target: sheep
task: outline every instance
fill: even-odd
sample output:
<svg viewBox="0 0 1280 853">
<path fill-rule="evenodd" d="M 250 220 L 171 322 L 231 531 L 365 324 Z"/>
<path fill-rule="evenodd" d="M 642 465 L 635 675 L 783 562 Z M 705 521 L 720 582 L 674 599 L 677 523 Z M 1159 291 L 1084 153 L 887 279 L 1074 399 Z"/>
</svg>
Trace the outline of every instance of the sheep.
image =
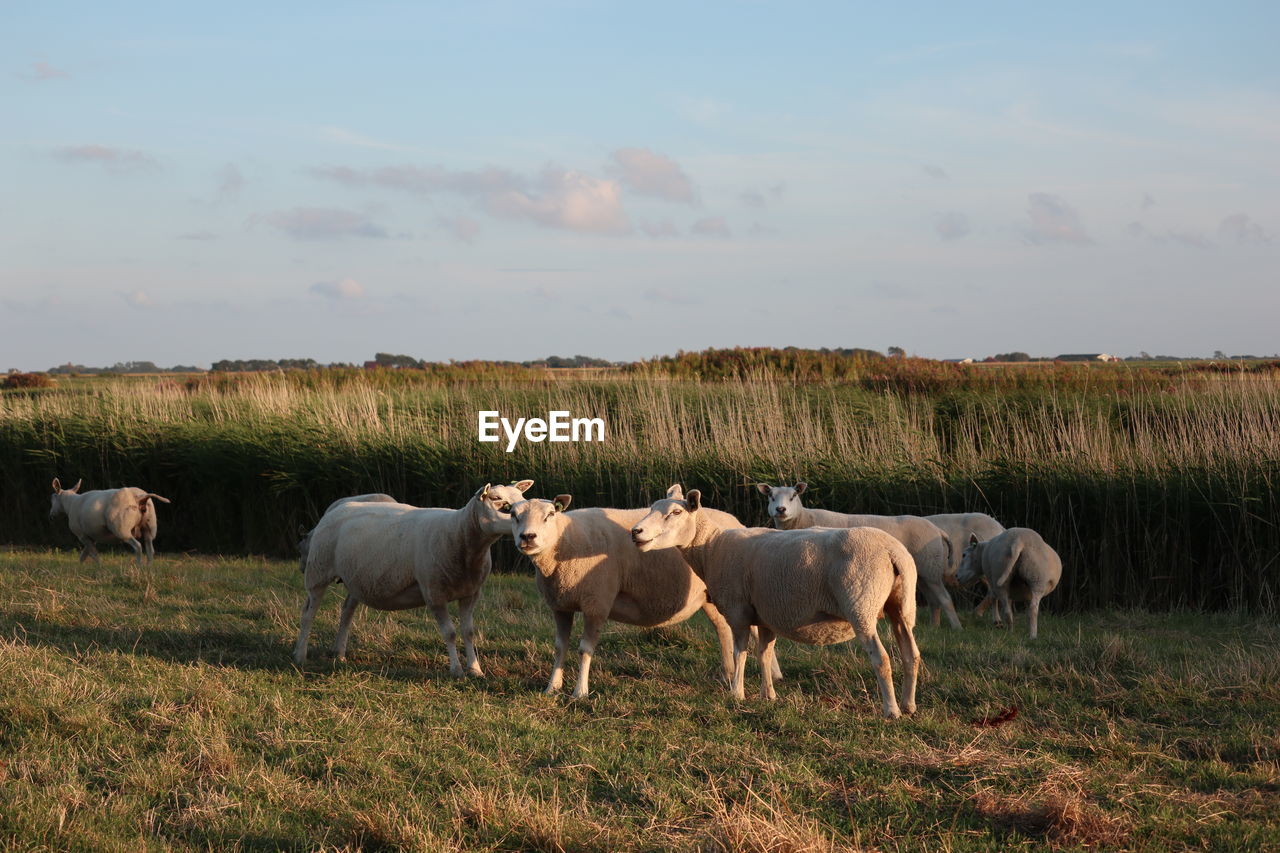
<svg viewBox="0 0 1280 853">
<path fill-rule="evenodd" d="M 981 575 L 985 577 L 996 600 L 995 623 L 1000 626 L 1003 612 L 1011 629 L 1013 625 L 1012 597 L 1029 601 L 1030 640 L 1036 639 L 1038 631 L 1038 610 L 1041 599 L 1057 587 L 1061 579 L 1062 565 L 1060 557 L 1033 529 L 1015 527 L 1008 529 L 984 543 L 971 533 L 957 576 L 961 584 L 974 583 Z"/>
<path fill-rule="evenodd" d="M 950 556 L 949 576 L 957 576 L 963 548 L 959 544 L 967 542 L 972 533 L 981 541 L 988 541 L 1004 531 L 1005 527 L 991 516 L 983 513 L 971 513 L 952 513 L 923 516 L 947 534 L 952 544 Z M 996 600 L 988 588 L 986 595 L 974 611 L 981 616 Z"/>
<path fill-rule="evenodd" d="M 326 514 L 338 507 L 348 503 L 397 503 L 396 499 L 384 493 L 372 493 L 362 495 L 336 499 L 324 510 Z M 299 573 L 305 573 L 309 547 L 314 528 L 308 529 L 300 525 L 298 532 L 301 537 L 297 545 L 299 553 Z"/>
<path fill-rule="evenodd" d="M 138 567 L 154 560 L 154 541 L 158 528 L 154 502 L 172 503 L 169 499 L 136 487 L 79 492 L 82 479 L 69 489 L 62 489 L 59 478 L 53 478 L 50 519 L 66 515 L 71 531 L 81 543 L 80 563 L 92 556 L 98 566 L 102 560 L 96 548 L 96 543 L 123 542 L 134 551 Z"/>
<path fill-rule="evenodd" d="M 459 510 L 443 508 L 421 508 L 399 503 L 344 501 L 330 508 L 311 533 L 303 582 L 308 595 L 303 606 L 293 660 L 301 667 L 306 661 L 308 639 L 315 613 L 329 584 L 341 580 L 348 593 L 341 610 L 333 651 L 337 660 L 344 660 L 353 616 L 359 604 L 390 611 L 428 606 L 434 615 L 447 650 L 451 675 L 484 676 L 474 645 L 473 611 L 481 588 L 491 569 L 490 546 L 508 530 L 510 506 L 520 500 L 534 481 L 525 479 L 507 486 L 486 484 Z M 462 668 L 455 641 L 456 633 L 446 605 L 457 600 L 459 621 L 468 667 Z"/>
<path fill-rule="evenodd" d="M 807 488 L 806 482 L 799 482 L 793 487 L 774 487 L 766 483 L 757 483 L 757 490 L 769 498 L 768 510 L 776 528 L 786 530 L 819 527 L 849 528 L 866 526 L 880 529 L 893 536 L 905 545 L 915 561 L 921 590 L 933 608 L 933 624 L 939 624 L 941 614 L 945 614 L 952 628 L 960 629 L 961 625 L 947 587 L 947 581 L 955 578 L 950 569 L 952 543 L 945 532 L 921 517 L 908 515 L 888 516 L 859 514 L 855 515 L 804 507 L 799 497 Z"/>
<path fill-rule="evenodd" d="M 631 531 L 633 543 L 644 554 L 677 548 L 708 587 L 709 595 L 731 626 L 734 642 L 735 669 L 730 691 L 736 699 L 743 700 L 745 651 L 751 625 L 758 627 L 762 651 L 769 654 L 777 635 L 819 646 L 859 638 L 876 672 L 884 717 L 893 719 L 916 710 L 915 689 L 921 655 L 914 639 L 916 568 L 908 549 L 890 534 L 874 528 L 777 530 L 766 528 L 724 529 L 709 518 L 698 490 L 691 490 L 684 499 L 668 498 L 657 501 Z M 895 699 L 888 655 L 876 632 L 876 623 L 880 613 L 889 616 L 903 665 L 901 710 Z M 762 666 L 761 698 L 775 700 L 771 669 Z"/>
<path fill-rule="evenodd" d="M 531 500 L 516 504 L 511 513 L 512 534 L 521 553 L 529 557 L 536 570 L 536 585 L 553 612 L 556 628 L 554 663 L 546 694 L 556 694 L 563 685 L 564 662 L 575 614 L 581 611 L 585 628 L 579 645 L 580 667 L 572 697 L 582 698 L 589 694 L 589 672 L 601 631 L 608 619 L 644 627 L 659 627 L 683 622 L 701 608 L 715 629 L 720 643 L 725 682 L 731 677 L 733 640 L 727 623 L 707 597 L 706 587 L 676 551 L 640 554 L 630 542 L 630 530 L 648 510 L 596 508 L 567 511 L 573 497 L 564 493 L 553 500 Z M 742 527 L 731 514 L 716 512 L 713 522 L 725 527 Z M 678 484 L 667 491 L 669 495 L 681 495 Z"/>
</svg>

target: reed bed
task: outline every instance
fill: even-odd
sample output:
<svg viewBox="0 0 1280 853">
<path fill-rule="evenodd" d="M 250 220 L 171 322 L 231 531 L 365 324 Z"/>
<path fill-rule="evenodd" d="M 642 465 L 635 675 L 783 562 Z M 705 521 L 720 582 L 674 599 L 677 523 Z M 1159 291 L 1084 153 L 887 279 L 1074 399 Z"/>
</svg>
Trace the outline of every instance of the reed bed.
<svg viewBox="0 0 1280 853">
<path fill-rule="evenodd" d="M 764 507 L 752 484 L 806 479 L 810 503 L 844 511 L 904 513 L 981 510 L 1011 525 L 1037 528 L 1062 553 L 1067 571 L 1053 607 L 1134 606 L 1276 612 L 1280 586 L 1277 476 L 1280 471 L 1280 384 L 1268 375 L 1158 377 L 1148 382 L 1017 382 L 989 387 L 943 383 L 923 390 L 877 389 L 862 383 L 797 383 L 769 373 L 734 382 L 700 382 L 632 375 L 571 383 L 547 378 L 414 381 L 315 371 L 192 381 L 111 379 L 66 383 L 56 389 L 0 393 L 0 542 L 71 546 L 66 526 L 48 521 L 44 499 L 53 475 L 97 489 L 136 482 L 175 501 L 161 513 L 161 547 L 215 553 L 288 555 L 300 525 L 310 525 L 336 496 L 382 490 L 414 504 L 459 506 L 483 481 L 533 477 L 537 494 L 573 493 L 579 505 L 644 506 L 674 481 L 702 488 L 711 504 L 732 511 L 749 524 L 764 524 Z M 521 443 L 514 452 L 477 441 L 477 411 L 494 408 L 507 417 L 542 417 L 553 408 L 607 420 L 605 443 Z M 500 564 L 514 563 L 514 551 L 500 550 Z"/>
</svg>

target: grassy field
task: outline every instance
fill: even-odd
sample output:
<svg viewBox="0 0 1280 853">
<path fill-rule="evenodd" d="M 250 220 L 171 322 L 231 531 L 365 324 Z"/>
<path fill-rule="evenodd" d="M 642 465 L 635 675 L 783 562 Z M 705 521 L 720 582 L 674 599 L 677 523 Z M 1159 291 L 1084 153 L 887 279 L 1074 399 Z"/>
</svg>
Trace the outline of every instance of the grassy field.
<svg viewBox="0 0 1280 853">
<path fill-rule="evenodd" d="M 332 591 L 317 624 L 309 667 L 299 672 L 290 661 L 300 597 L 296 562 L 168 556 L 140 571 L 117 550 L 98 568 L 77 565 L 71 552 L 0 552 L 0 843 L 10 849 L 196 849 L 733 851 L 1098 849 L 1113 850 L 1274 850 L 1280 846 L 1280 630 L 1273 618 L 1118 611 L 1044 616 L 1037 644 L 968 617 L 963 633 L 923 626 L 916 630 L 926 663 L 916 717 L 886 724 L 876 712 L 874 680 L 864 657 L 844 647 L 813 649 L 779 643 L 785 677 L 777 703 L 733 703 L 713 680 L 716 656 L 708 627 L 697 621 L 661 631 L 607 629 L 586 701 L 541 696 L 551 659 L 551 623 L 527 571 L 490 580 L 478 612 L 485 680 L 451 680 L 436 630 L 421 611 L 358 616 L 349 662 L 337 665 L 327 656 L 340 595 Z M 973 724 L 1012 708 L 1017 718 L 995 728 Z"/>
</svg>

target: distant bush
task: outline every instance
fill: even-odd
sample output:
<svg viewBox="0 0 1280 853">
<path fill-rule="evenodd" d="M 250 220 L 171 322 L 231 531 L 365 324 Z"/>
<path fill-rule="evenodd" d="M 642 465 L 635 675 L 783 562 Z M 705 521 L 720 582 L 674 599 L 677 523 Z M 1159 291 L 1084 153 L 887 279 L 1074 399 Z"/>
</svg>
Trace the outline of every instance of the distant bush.
<svg viewBox="0 0 1280 853">
<path fill-rule="evenodd" d="M 48 375 L 40 373 L 11 373 L 6 376 L 0 386 L 6 389 L 27 389 L 52 387 L 55 383 Z"/>
</svg>

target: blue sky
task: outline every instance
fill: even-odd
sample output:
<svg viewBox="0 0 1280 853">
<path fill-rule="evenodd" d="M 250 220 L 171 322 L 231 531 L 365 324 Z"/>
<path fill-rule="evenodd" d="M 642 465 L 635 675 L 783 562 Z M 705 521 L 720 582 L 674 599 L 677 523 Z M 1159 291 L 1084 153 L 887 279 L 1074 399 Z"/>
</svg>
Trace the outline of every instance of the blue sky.
<svg viewBox="0 0 1280 853">
<path fill-rule="evenodd" d="M 922 5 L 791 3 L 474 3 L 460 4 L 9 4 L 0 38 L 0 369 L 136 360 L 205 365 L 220 358 L 297 357 L 360 362 L 380 350 L 439 360 L 584 353 L 622 360 L 714 345 L 897 346 L 931 358 L 1078 351 L 1181 353 L 1278 352 L 1280 229 L 1280 6 L 1273 4 Z"/>
</svg>

